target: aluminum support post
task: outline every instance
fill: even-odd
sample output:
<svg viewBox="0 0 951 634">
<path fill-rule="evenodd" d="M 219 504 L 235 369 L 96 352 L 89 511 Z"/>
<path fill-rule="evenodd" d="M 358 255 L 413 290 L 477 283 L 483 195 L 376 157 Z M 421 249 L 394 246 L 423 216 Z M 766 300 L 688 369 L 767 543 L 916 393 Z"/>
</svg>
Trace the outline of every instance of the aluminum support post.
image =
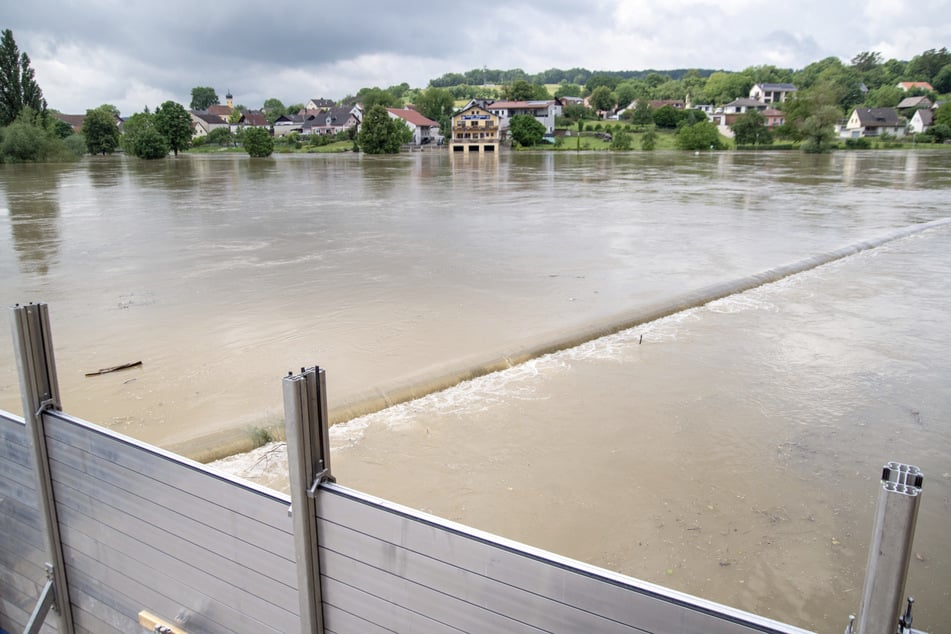
<svg viewBox="0 0 951 634">
<path fill-rule="evenodd" d="M 325 374 L 323 370 L 315 367 L 301 370 L 299 375 L 290 374 L 283 381 L 283 388 L 288 461 L 297 565 L 301 623 L 301 631 L 306 634 L 324 632 L 320 576 L 316 506 L 316 498 L 320 483 L 324 481 L 333 481 L 330 471 L 330 454 Z"/>
<path fill-rule="evenodd" d="M 858 617 L 849 629 L 858 634 L 893 634 L 911 631 L 911 607 L 913 600 L 909 599 L 905 612 L 904 590 L 910 559 L 923 479 L 923 475 L 917 467 L 890 461 L 883 469 L 880 494 L 876 510 L 864 585 Z"/>
<path fill-rule="evenodd" d="M 50 327 L 47 304 L 31 304 L 24 306 L 16 306 L 12 309 L 14 346 L 19 374 L 23 407 L 23 415 L 30 438 L 40 511 L 46 530 L 47 555 L 50 559 L 50 578 L 53 594 L 53 606 L 59 615 L 59 631 L 65 634 L 73 634 L 74 628 L 54 493 L 50 473 L 46 438 L 44 412 L 48 410 L 62 411 Z"/>
</svg>

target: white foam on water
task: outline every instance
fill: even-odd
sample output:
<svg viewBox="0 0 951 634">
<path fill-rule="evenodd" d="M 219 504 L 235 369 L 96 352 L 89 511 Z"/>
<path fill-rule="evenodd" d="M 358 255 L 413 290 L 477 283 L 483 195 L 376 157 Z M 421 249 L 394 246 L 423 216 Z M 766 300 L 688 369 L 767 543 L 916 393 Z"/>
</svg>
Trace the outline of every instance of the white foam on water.
<svg viewBox="0 0 951 634">
<path fill-rule="evenodd" d="M 227 457 L 211 462 L 208 466 L 235 476 L 254 481 L 264 481 L 287 477 L 288 470 L 286 444 L 282 442 L 271 442 L 248 452 Z"/>
</svg>

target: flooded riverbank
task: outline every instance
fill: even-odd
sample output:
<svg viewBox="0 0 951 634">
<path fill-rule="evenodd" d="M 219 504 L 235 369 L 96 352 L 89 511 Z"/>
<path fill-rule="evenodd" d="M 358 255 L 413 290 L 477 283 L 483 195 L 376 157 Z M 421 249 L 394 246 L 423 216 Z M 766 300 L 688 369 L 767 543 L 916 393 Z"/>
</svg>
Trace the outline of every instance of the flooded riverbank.
<svg viewBox="0 0 951 634">
<path fill-rule="evenodd" d="M 327 368 L 331 407 L 509 351 L 695 292 L 947 215 L 951 153 L 861 152 L 812 157 L 795 154 L 515 154 L 462 161 L 438 153 L 391 157 L 284 157 L 257 162 L 235 157 L 187 157 L 154 164 L 113 157 L 69 166 L 3 166 L 0 170 L 0 291 L 7 304 L 34 300 L 50 303 L 63 400 L 69 412 L 152 443 L 179 447 L 227 430 L 245 438 L 281 420 L 280 378 L 287 370 L 317 363 Z M 335 472 L 342 483 L 558 552 L 779 619 L 825 630 L 843 628 L 861 580 L 878 470 L 887 459 L 918 464 L 927 474 L 910 588 L 917 586 L 916 624 L 947 623 L 948 547 L 941 529 L 949 520 L 947 393 L 948 230 L 938 228 L 701 308 L 482 378 L 335 429 Z M 20 411 L 10 339 L 0 340 L 0 408 Z M 88 371 L 140 359 L 142 367 L 87 379 Z"/>
</svg>

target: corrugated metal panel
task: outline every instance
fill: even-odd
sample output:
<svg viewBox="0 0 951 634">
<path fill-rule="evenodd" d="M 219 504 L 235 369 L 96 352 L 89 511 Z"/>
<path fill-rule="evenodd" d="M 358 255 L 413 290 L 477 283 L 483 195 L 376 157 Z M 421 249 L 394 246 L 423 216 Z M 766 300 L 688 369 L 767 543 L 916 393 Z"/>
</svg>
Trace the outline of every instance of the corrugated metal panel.
<svg viewBox="0 0 951 634">
<path fill-rule="evenodd" d="M 136 631 L 138 611 L 145 609 L 180 624 L 190 632 L 287 632 L 299 629 L 295 563 L 287 497 L 230 479 L 184 459 L 58 413 L 46 416 L 50 465 L 76 622 L 91 632 L 101 625 L 120 631 Z"/>
<path fill-rule="evenodd" d="M 378 609 L 371 615 L 338 605 L 381 626 L 398 630 L 414 629 L 400 619 L 407 614 L 426 614 L 444 625 L 464 630 L 527 631 L 570 631 L 737 634 L 755 632 L 799 633 L 803 630 L 638 581 L 505 540 L 332 485 L 323 485 L 317 498 L 322 571 L 327 580 L 324 589 L 325 602 L 336 606 L 332 587 L 360 588 L 381 604 L 397 605 L 401 611 Z M 328 626 L 341 633 L 349 630 L 328 619 Z"/>
<path fill-rule="evenodd" d="M 34 489 L 35 483 L 26 430 L 22 419 L 5 411 L 0 411 L 0 628 L 12 633 L 23 630 L 46 582 L 44 538 Z M 49 625 L 44 625 L 43 632 L 56 632 L 55 618 L 51 618 Z"/>
</svg>

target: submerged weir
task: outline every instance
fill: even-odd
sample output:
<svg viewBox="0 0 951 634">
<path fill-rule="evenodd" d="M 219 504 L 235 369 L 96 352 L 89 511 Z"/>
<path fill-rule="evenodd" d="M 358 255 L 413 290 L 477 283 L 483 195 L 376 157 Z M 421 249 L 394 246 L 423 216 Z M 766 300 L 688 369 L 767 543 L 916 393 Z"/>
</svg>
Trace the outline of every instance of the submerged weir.
<svg viewBox="0 0 951 634">
<path fill-rule="evenodd" d="M 629 310 L 576 329 L 567 330 L 519 347 L 446 365 L 437 369 L 419 373 L 398 383 L 379 386 L 331 408 L 329 416 L 331 424 L 341 423 L 450 388 L 465 381 L 513 367 L 544 355 L 569 349 L 594 340 L 626 330 L 768 284 L 928 230 L 951 225 L 951 216 L 900 228 L 871 239 L 860 241 L 788 264 L 726 282 L 710 285 L 675 297 L 670 300 Z M 202 462 L 208 462 L 252 450 L 255 446 L 253 440 L 237 430 L 228 430 L 169 447 L 173 451 Z M 281 435 L 281 427 L 277 425 L 268 431 L 276 437 Z"/>
</svg>

